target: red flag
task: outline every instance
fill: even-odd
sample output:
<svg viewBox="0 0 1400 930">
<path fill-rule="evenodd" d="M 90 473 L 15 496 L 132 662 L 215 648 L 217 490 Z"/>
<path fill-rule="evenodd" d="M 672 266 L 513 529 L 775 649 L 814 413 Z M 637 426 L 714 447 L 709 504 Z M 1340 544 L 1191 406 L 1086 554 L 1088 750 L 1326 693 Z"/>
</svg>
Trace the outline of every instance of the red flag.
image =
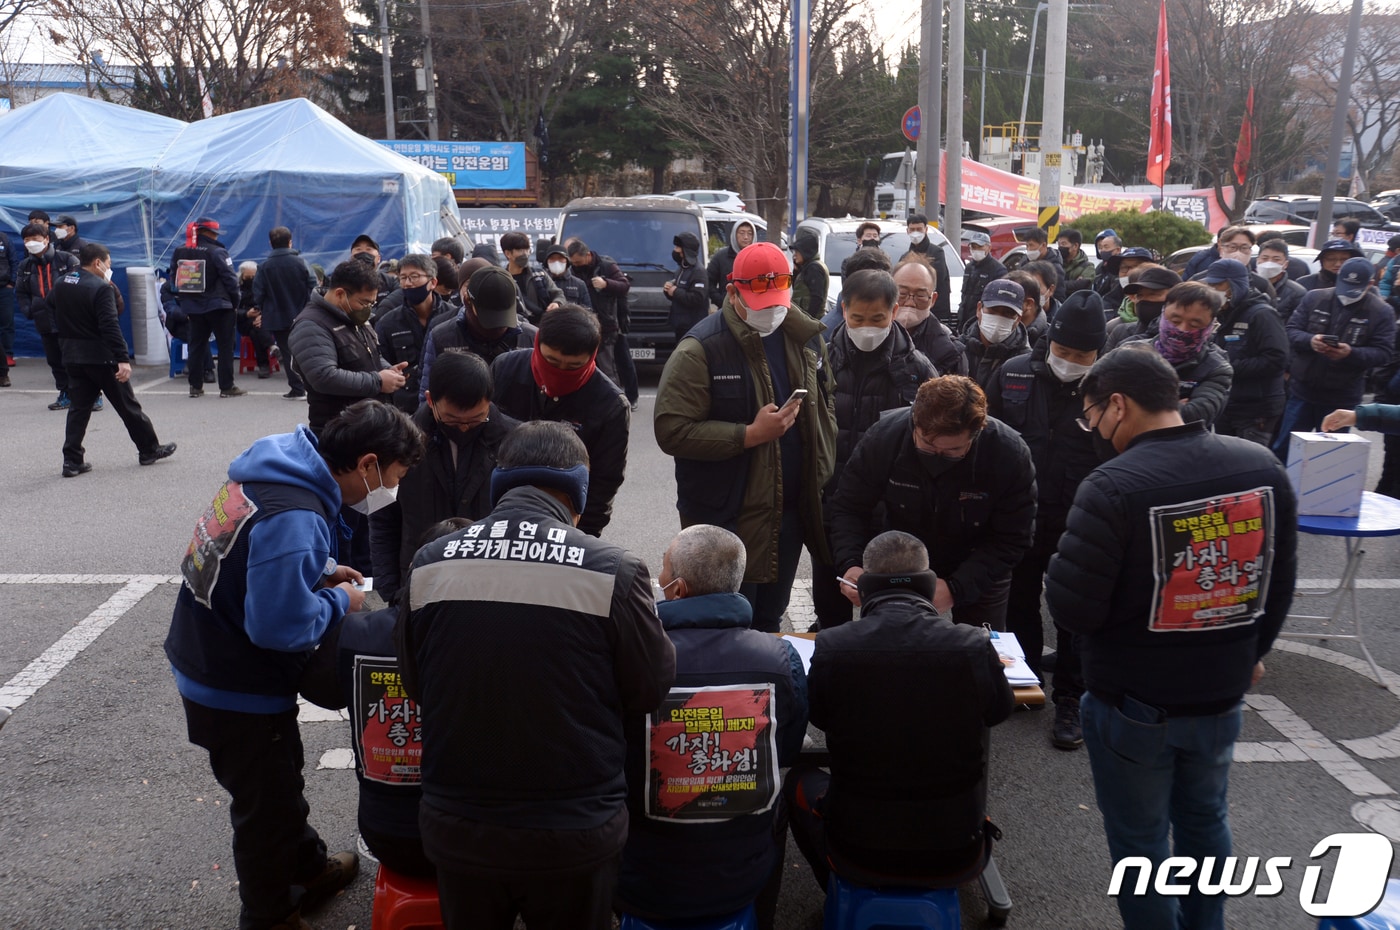
<svg viewBox="0 0 1400 930">
<path fill-rule="evenodd" d="M 1150 108 L 1150 136 L 1146 176 L 1149 182 L 1160 187 L 1164 185 L 1166 171 L 1171 161 L 1171 141 L 1172 129 L 1170 75 L 1166 5 L 1166 0 L 1162 0 L 1160 7 L 1158 33 Z"/>
<path fill-rule="evenodd" d="M 1243 117 L 1233 165 L 1234 172 L 1241 187 L 1245 184 L 1252 152 L 1252 145 L 1254 133 L 1253 119 L 1254 101 L 1254 90 L 1252 86 L 1248 93 L 1245 113 Z"/>
</svg>

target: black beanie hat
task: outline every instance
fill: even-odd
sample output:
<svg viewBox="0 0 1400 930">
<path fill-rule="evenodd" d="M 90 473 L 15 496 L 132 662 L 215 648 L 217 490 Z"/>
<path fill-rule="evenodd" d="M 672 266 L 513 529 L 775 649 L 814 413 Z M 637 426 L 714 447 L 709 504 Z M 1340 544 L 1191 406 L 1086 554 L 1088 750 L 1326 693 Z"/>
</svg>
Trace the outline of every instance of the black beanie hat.
<svg viewBox="0 0 1400 930">
<path fill-rule="evenodd" d="M 1104 306 L 1101 297 L 1091 290 L 1081 289 L 1070 294 L 1056 312 L 1048 330 L 1049 340 L 1074 350 L 1101 351 L 1106 341 L 1106 326 Z"/>
</svg>

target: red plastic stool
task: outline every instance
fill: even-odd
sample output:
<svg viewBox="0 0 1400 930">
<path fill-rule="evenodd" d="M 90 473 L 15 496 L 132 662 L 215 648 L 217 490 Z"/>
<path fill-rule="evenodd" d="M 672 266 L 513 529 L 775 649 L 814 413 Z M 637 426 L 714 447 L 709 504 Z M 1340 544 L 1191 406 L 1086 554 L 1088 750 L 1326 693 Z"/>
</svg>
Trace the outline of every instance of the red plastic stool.
<svg viewBox="0 0 1400 930">
<path fill-rule="evenodd" d="M 409 877 L 395 872 L 380 864 L 376 879 L 370 930 L 444 930 L 436 883 L 430 880 Z"/>
<path fill-rule="evenodd" d="M 241 337 L 238 356 L 239 360 L 239 374 L 257 369 L 257 364 L 254 346 L 250 337 Z M 269 352 L 269 367 L 272 372 L 280 371 L 278 355 Z"/>
</svg>

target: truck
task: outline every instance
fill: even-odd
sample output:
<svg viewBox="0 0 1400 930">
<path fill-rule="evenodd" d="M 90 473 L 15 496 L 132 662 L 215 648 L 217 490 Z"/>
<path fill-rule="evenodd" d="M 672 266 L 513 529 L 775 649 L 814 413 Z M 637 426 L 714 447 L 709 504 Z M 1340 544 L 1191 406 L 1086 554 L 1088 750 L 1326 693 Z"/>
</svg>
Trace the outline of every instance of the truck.
<svg viewBox="0 0 1400 930">
<path fill-rule="evenodd" d="M 883 156 L 877 177 L 874 193 L 876 214 L 879 218 L 903 221 L 910 212 L 919 212 L 919 199 L 915 174 L 917 155 L 911 150 L 907 149 L 903 151 L 888 153 Z"/>
</svg>

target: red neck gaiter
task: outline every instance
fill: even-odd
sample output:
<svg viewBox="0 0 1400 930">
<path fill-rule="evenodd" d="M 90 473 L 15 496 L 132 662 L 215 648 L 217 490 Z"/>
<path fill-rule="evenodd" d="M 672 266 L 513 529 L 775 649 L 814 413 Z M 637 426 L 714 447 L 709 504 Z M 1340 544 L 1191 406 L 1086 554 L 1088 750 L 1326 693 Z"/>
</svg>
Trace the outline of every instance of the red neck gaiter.
<svg viewBox="0 0 1400 930">
<path fill-rule="evenodd" d="M 596 369 L 596 352 L 586 365 L 574 371 L 565 371 L 554 367 L 545 360 L 540 349 L 539 337 L 537 333 L 531 357 L 531 369 L 534 380 L 548 397 L 557 399 L 579 390 L 593 375 Z"/>
</svg>

